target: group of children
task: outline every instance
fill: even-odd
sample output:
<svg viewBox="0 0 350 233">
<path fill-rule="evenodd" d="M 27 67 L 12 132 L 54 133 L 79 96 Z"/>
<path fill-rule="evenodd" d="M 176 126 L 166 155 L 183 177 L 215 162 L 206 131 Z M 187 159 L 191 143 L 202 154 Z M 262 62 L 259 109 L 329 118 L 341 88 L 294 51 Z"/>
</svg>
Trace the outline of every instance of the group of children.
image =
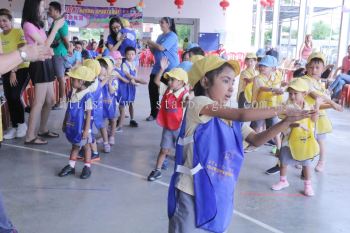
<svg viewBox="0 0 350 233">
<path fill-rule="evenodd" d="M 125 107 L 129 105 L 130 117 L 130 127 L 137 127 L 138 125 L 134 118 L 134 112 L 133 103 L 135 99 L 137 85 L 145 82 L 138 78 L 136 68 L 133 64 L 135 59 L 136 51 L 132 46 L 125 49 L 125 60 L 118 51 L 111 52 L 109 57 L 102 57 L 95 60 L 89 59 L 85 60 L 82 65 L 72 70 L 67 73 L 71 80 L 72 91 L 68 94 L 69 99 L 62 129 L 72 146 L 68 165 L 63 168 L 59 174 L 62 177 L 75 173 L 75 166 L 78 159 L 84 159 L 84 166 L 80 176 L 81 179 L 88 179 L 91 175 L 91 161 L 99 161 L 100 157 L 98 152 L 97 143 L 102 143 L 104 152 L 108 154 L 115 143 L 115 133 L 122 131 L 123 124 L 125 116 Z M 93 126 L 100 132 L 102 138 L 98 139 L 92 134 Z"/>
<path fill-rule="evenodd" d="M 304 181 L 304 196 L 314 196 L 311 181 L 311 164 L 315 157 L 319 155 L 316 171 L 323 172 L 325 161 L 325 135 L 331 132 L 332 127 L 324 109 L 331 108 L 342 112 L 342 107 L 331 100 L 320 80 L 325 63 L 325 59 L 322 53 L 312 53 L 308 60 L 307 74 L 300 78 L 296 78 L 287 83 L 283 81 L 282 74 L 277 68 L 278 64 L 276 58 L 268 55 L 261 58 L 258 64 L 255 54 L 246 54 L 246 70 L 241 72 L 238 62 L 231 60 L 227 61 L 215 56 L 202 56 L 196 55 L 188 57 L 192 63 L 187 72 L 179 67 L 175 68 L 164 74 L 167 62 L 165 58 L 161 61 L 161 69 L 155 81 L 163 94 L 157 122 L 163 129 L 161 145 L 155 168 L 148 177 L 149 182 L 161 178 L 161 167 L 173 148 L 175 148 L 175 169 L 170 183 L 168 199 L 169 232 L 194 232 L 200 229 L 212 232 L 225 232 L 232 217 L 234 191 L 244 156 L 244 142 L 256 147 L 260 146 L 272 139 L 277 147 L 275 154 L 279 159 L 277 167 L 280 172 L 280 181 L 271 187 L 276 191 L 289 187 L 286 174 L 288 165 L 297 165 L 302 167 L 302 177 Z M 240 108 L 230 108 L 228 104 L 233 94 L 235 77 L 241 74 L 237 98 Z M 167 82 L 167 86 L 160 81 L 162 74 Z M 288 99 L 284 101 L 284 93 L 288 93 Z"/>
</svg>

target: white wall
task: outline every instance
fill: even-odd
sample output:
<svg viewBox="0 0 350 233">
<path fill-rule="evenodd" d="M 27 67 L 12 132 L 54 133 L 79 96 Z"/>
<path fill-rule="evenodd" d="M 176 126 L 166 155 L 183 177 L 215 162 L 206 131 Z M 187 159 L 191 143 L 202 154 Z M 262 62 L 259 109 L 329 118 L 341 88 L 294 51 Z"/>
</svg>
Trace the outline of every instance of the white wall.
<svg viewBox="0 0 350 233">
<path fill-rule="evenodd" d="M 145 2 L 144 17 L 161 17 L 166 16 L 178 18 L 200 18 L 200 32 L 217 32 L 222 33 L 222 41 L 228 50 L 233 51 L 245 51 L 250 49 L 250 43 L 252 24 L 252 4 L 253 0 L 235 1 L 230 0 L 231 4 L 224 15 L 222 10 L 219 4 L 220 0 L 215 1 L 211 0 L 185 0 L 185 4 L 179 15 L 178 11 L 172 0 L 144 0 Z M 15 13 L 15 17 L 20 17 L 24 0 L 13 0 L 11 10 Z M 82 5 L 95 6 L 99 6 L 104 7 L 109 5 L 105 0 L 85 0 Z M 129 7 L 137 5 L 138 0 L 117 0 L 117 7 Z M 2 0 L 0 2 L 0 8 L 4 7 L 8 8 L 9 4 L 8 1 Z M 61 0 L 58 2 L 69 4 L 75 4 L 77 1 L 69 0 Z M 48 4 L 49 0 L 45 0 Z"/>
</svg>

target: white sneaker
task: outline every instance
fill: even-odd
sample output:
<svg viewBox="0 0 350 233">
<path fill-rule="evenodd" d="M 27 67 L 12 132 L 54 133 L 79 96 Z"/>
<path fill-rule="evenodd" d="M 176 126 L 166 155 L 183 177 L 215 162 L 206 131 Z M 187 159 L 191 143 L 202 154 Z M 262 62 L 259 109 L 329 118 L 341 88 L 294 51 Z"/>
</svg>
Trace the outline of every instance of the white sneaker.
<svg viewBox="0 0 350 233">
<path fill-rule="evenodd" d="M 15 128 L 11 128 L 11 129 L 7 131 L 7 133 L 2 137 L 7 140 L 14 139 L 16 136 L 17 129 Z"/>
<path fill-rule="evenodd" d="M 27 127 L 26 123 L 22 123 L 24 124 L 18 124 L 18 126 L 16 134 L 16 138 L 21 138 L 25 136 L 27 131 Z"/>
</svg>

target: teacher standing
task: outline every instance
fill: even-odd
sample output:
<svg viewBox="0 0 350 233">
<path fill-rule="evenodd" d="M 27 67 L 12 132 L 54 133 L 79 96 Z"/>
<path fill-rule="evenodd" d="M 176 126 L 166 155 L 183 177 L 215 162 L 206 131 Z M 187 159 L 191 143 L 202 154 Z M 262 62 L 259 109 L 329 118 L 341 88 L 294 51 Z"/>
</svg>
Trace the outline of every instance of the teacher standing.
<svg viewBox="0 0 350 233">
<path fill-rule="evenodd" d="M 164 73 L 179 65 L 178 48 L 178 37 L 176 31 L 174 19 L 167 17 L 163 17 L 160 21 L 160 26 L 163 33 L 157 37 L 156 43 L 150 40 L 145 41 L 149 47 L 155 58 L 155 63 L 151 72 L 150 79 L 148 86 L 151 111 L 150 116 L 145 120 L 152 121 L 156 119 L 158 113 L 158 109 L 159 93 L 158 86 L 154 83 L 155 75 L 159 72 L 160 68 L 160 62 L 163 57 L 167 58 L 169 62 L 169 65 L 167 69 Z"/>
</svg>

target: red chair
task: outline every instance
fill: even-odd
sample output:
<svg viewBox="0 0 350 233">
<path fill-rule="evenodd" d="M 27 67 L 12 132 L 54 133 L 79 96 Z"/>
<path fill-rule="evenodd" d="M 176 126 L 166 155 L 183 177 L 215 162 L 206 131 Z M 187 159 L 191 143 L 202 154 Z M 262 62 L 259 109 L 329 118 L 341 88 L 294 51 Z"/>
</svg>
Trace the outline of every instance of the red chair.
<svg viewBox="0 0 350 233">
<path fill-rule="evenodd" d="M 349 84 L 345 84 L 343 87 L 340 97 L 340 103 L 344 108 L 344 106 L 349 107 L 350 105 L 350 86 Z"/>
</svg>

